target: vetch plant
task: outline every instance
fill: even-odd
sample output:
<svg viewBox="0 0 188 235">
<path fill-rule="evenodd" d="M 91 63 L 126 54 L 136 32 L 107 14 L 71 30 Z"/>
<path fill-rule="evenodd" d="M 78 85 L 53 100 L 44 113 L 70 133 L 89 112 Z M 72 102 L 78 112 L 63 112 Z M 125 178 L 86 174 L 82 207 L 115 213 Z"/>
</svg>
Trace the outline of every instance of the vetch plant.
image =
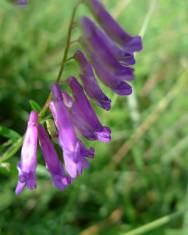
<svg viewBox="0 0 188 235">
<path fill-rule="evenodd" d="M 99 0 L 82 0 L 77 2 L 72 12 L 64 54 L 58 77 L 52 86 L 50 94 L 46 102 L 43 107 L 39 112 L 31 111 L 28 122 L 28 126 L 23 140 L 23 144 L 21 152 L 21 160 L 18 165 L 19 176 L 15 194 L 20 194 L 26 186 L 30 190 L 36 188 L 36 178 L 35 174 L 37 165 L 37 153 L 38 141 L 42 152 L 46 167 L 51 175 L 53 183 L 58 189 L 62 190 L 81 174 L 85 168 L 89 167 L 89 159 L 94 157 L 96 151 L 91 147 L 86 147 L 79 137 L 81 135 L 91 141 L 109 142 L 111 139 L 111 132 L 110 128 L 103 125 L 94 110 L 89 100 L 89 98 L 94 100 L 97 105 L 107 111 L 111 109 L 111 99 L 105 95 L 98 82 L 98 78 L 110 89 L 115 93 L 121 96 L 131 95 L 132 89 L 130 83 L 134 78 L 134 71 L 133 66 L 135 63 L 134 52 L 142 50 L 142 41 L 140 36 L 132 36 L 125 32 L 117 22 L 112 17 Z M 60 82 L 68 56 L 73 28 L 75 21 L 75 16 L 79 6 L 81 3 L 86 5 L 89 9 L 98 23 L 97 25 L 92 19 L 85 16 L 81 17 L 79 24 L 82 34 L 78 41 L 80 44 L 71 58 L 75 60 L 80 66 L 80 81 L 70 74 L 66 82 L 72 93 L 61 89 Z M 44 121 L 49 115 L 49 110 L 54 121 L 55 125 L 56 140 L 63 155 L 58 157 L 55 147 L 55 143 L 44 126 Z"/>
<path fill-rule="evenodd" d="M 174 4 L 169 6 L 165 1 L 100 0 L 110 11 L 101 13 L 102 5 L 96 1 L 73 1 L 51 0 L 41 1 L 33 0 L 24 5 L 16 4 L 17 0 L 1 0 L 0 5 L 1 44 L 0 63 L 0 101 L 1 105 L 0 126 L 0 174 L 1 182 L 0 227 L 3 234 L 22 233 L 47 235 L 51 233 L 75 234 L 131 234 L 187 234 L 187 204 L 188 200 L 187 179 L 187 154 L 188 130 L 186 126 L 188 120 L 186 96 L 187 81 L 186 40 L 186 0 L 174 0 Z M 135 53 L 141 46 L 140 35 L 144 41 L 144 53 Z M 121 23 L 124 29 L 116 24 L 110 14 Z M 21 197 L 15 197 L 14 192 L 17 178 L 16 194 L 22 193 Z M 133 38 L 131 32 L 140 32 Z M 23 138 L 19 133 L 24 133 L 24 128 L 26 132 Z M 62 63 L 58 57 L 62 53 Z M 69 19 L 73 15 L 69 28 Z M 120 36 L 114 36 L 115 31 Z M 23 120 L 28 119 L 28 125 Z"/>
</svg>

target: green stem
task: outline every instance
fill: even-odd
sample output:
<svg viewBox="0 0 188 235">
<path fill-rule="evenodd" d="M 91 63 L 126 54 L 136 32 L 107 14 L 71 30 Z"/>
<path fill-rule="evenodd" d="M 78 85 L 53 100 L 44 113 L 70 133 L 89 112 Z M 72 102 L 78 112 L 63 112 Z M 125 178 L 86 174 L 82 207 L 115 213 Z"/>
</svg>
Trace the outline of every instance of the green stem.
<svg viewBox="0 0 188 235">
<path fill-rule="evenodd" d="M 71 42 L 71 39 L 72 31 L 74 27 L 74 21 L 78 7 L 82 2 L 82 0 L 79 0 L 75 6 L 74 6 L 71 17 L 68 29 L 68 33 L 66 41 L 66 44 L 62 60 L 61 65 L 56 81 L 56 83 L 59 83 L 61 78 L 63 74 L 64 69 L 67 59 L 70 46 Z M 52 96 L 51 91 L 44 105 L 39 114 L 40 119 L 44 116 L 48 108 L 49 104 L 50 101 Z"/>
<path fill-rule="evenodd" d="M 50 92 L 46 101 L 39 114 L 39 118 L 41 119 L 45 114 L 48 108 L 50 100 L 51 100 L 52 96 L 51 92 Z"/>
<path fill-rule="evenodd" d="M 77 9 L 81 2 L 80 0 L 75 6 L 73 9 L 73 10 L 69 26 L 68 30 L 68 34 L 66 42 L 66 45 L 62 61 L 58 76 L 56 80 L 56 81 L 58 84 L 60 80 L 63 73 L 65 64 L 67 59 L 68 53 L 70 46 L 71 40 L 72 30 L 74 25 L 74 21 L 76 14 Z"/>
</svg>

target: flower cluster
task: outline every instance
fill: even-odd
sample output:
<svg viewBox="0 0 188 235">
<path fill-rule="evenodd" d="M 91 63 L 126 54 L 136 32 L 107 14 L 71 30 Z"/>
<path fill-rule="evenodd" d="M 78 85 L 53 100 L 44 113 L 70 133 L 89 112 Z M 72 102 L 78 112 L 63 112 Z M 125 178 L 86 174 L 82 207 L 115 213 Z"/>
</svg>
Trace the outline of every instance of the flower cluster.
<svg viewBox="0 0 188 235">
<path fill-rule="evenodd" d="M 135 63 L 134 52 L 142 50 L 142 42 L 139 36 L 133 37 L 126 33 L 106 10 L 102 4 L 97 0 L 84 0 L 84 2 L 90 9 L 99 26 L 92 20 L 87 17 L 81 17 L 80 22 L 82 33 L 80 41 L 86 53 L 79 49 L 74 54 L 73 58 L 78 62 L 80 69 L 80 83 L 76 78 L 71 76 L 67 79 L 67 83 L 71 91 L 71 95 L 64 90 L 62 91 L 58 83 L 54 84 L 51 89 L 52 97 L 49 106 L 56 128 L 57 134 L 57 142 L 63 154 L 63 161 L 60 160 L 55 148 L 54 144 L 45 128 L 39 123 L 37 111 L 32 111 L 30 114 L 21 152 L 21 160 L 18 165 L 19 177 L 18 183 L 16 189 L 16 194 L 20 194 L 24 188 L 33 189 L 36 187 L 36 176 L 38 139 L 44 159 L 46 167 L 51 175 L 53 183 L 58 189 L 62 190 L 74 180 L 77 176 L 82 174 L 83 170 L 89 166 L 88 158 L 94 158 L 95 150 L 92 148 L 87 148 L 79 138 L 80 135 L 92 141 L 110 142 L 111 138 L 111 131 L 109 127 L 102 125 L 91 104 L 89 98 L 95 101 L 96 105 L 106 110 L 111 110 L 111 100 L 105 95 L 98 82 L 95 75 L 108 87 L 114 92 L 121 96 L 131 95 L 132 89 L 128 82 L 134 79 L 134 71 L 133 66 Z"/>
</svg>

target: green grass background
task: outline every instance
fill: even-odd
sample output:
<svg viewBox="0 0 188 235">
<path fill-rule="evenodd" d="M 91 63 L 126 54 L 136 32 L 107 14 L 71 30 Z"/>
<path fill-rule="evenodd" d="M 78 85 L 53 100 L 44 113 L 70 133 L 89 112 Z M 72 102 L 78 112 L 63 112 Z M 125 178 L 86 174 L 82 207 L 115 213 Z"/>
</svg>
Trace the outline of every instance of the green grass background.
<svg viewBox="0 0 188 235">
<path fill-rule="evenodd" d="M 91 162 L 91 167 L 69 187 L 64 192 L 60 192 L 53 187 L 39 152 L 40 164 L 37 171 L 38 185 L 37 190 L 30 192 L 25 190 L 21 196 L 16 197 L 14 191 L 17 180 L 17 172 L 16 167 L 19 157 L 19 151 L 15 154 L 0 162 L 0 235 L 7 235 L 93 235 L 97 234 L 108 235 L 126 235 L 131 230 L 179 210 L 188 208 L 188 81 L 188 0 L 104 0 L 105 5 L 127 31 L 134 35 L 140 32 L 144 37 L 144 50 L 137 55 L 136 78 L 134 82 L 134 95 L 127 97 L 117 97 L 106 89 L 107 94 L 112 98 L 113 107 L 109 113 L 96 108 L 102 122 L 112 128 L 112 142 L 108 144 L 100 143 L 89 143 L 96 147 L 96 157 Z M 30 107 L 29 100 L 34 100 L 42 107 L 49 92 L 50 87 L 57 75 L 64 48 L 68 25 L 72 9 L 75 4 L 75 0 L 30 0 L 29 6 L 21 8 L 12 5 L 4 0 L 0 0 L 0 125 L 14 130 L 23 136 Z M 148 232 L 138 233 L 149 235 L 188 235 L 188 213 L 185 213 L 166 224 Z M 5 156 L 17 139 L 17 135 L 12 133 L 5 134 L 1 127 L 0 131 L 1 135 L 0 156 Z M 70 75 L 79 73 L 77 65 L 73 62 L 68 62 L 66 67 L 63 79 Z M 121 161 L 117 162 L 117 152 L 125 144 L 129 151 L 122 150 Z M 79 10 L 77 17 L 84 14 L 89 15 L 87 9 L 82 6 Z M 77 39 L 80 31 L 76 28 L 72 38 Z M 79 46 L 75 43 L 70 51 L 70 55 Z"/>
</svg>

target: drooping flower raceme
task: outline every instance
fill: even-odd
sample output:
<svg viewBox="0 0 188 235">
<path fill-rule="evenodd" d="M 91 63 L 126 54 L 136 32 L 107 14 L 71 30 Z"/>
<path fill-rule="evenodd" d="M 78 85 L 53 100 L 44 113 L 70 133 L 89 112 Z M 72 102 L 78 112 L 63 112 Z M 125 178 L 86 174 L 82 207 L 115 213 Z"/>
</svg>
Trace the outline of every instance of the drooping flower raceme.
<svg viewBox="0 0 188 235">
<path fill-rule="evenodd" d="M 50 105 L 50 108 L 56 124 L 58 132 L 58 138 L 59 144 L 61 147 L 63 151 L 63 156 L 66 170 L 71 177 L 74 178 L 82 173 L 83 169 L 89 166 L 89 164 L 86 158 L 87 157 L 93 157 L 94 153 L 94 152 L 93 148 L 87 149 L 84 145 L 77 137 L 75 132 L 74 127 L 71 121 L 70 115 L 63 101 L 62 94 L 60 87 L 56 84 L 54 84 L 52 90 L 53 96 L 54 98 Z"/>
<path fill-rule="evenodd" d="M 36 177 L 37 157 L 37 152 L 38 132 L 38 114 L 34 111 L 33 110 L 30 114 L 26 131 L 23 142 L 23 145 L 21 151 L 21 161 L 19 162 L 17 167 L 19 172 L 19 178 L 18 183 L 16 189 L 16 193 L 17 195 L 21 193 L 23 191 L 24 187 L 26 187 L 31 190 L 35 188 L 36 188 Z"/>
<path fill-rule="evenodd" d="M 106 10 L 99 0 L 83 0 L 91 11 L 94 17 L 98 21 L 98 25 L 92 20 L 85 16 L 80 19 L 80 24 L 82 32 L 79 42 L 81 42 L 84 52 L 77 49 L 72 57 L 79 63 L 81 85 L 75 77 L 70 76 L 67 81 L 71 91 L 71 94 L 64 90 L 62 91 L 59 85 L 55 83 L 52 88 L 52 98 L 48 104 L 53 118 L 46 121 L 48 133 L 43 126 L 38 123 L 38 114 L 34 110 L 30 114 L 21 152 L 21 160 L 18 165 L 19 177 L 16 189 L 16 194 L 20 194 L 25 187 L 29 189 L 34 189 L 36 185 L 37 150 L 38 136 L 42 153 L 46 167 L 50 174 L 54 185 L 62 191 L 68 185 L 89 166 L 89 158 L 94 158 L 95 150 L 92 148 L 87 148 L 78 137 L 81 135 L 87 139 L 93 141 L 109 142 L 111 139 L 111 132 L 110 128 L 102 125 L 95 111 L 90 102 L 90 99 L 94 100 L 97 105 L 106 110 L 111 110 L 111 101 L 101 88 L 100 84 L 97 79 L 97 77 L 109 88 L 118 95 L 123 96 L 132 94 L 132 88 L 129 83 L 134 79 L 134 71 L 133 66 L 135 63 L 134 52 L 142 50 L 142 41 L 140 36 L 132 36 L 125 32 L 121 27 Z M 62 149 L 63 158 L 59 157 L 56 151 L 56 147 Z M 20 4 L 26 4 L 27 0 L 16 0 Z M 43 112 L 43 109 L 40 115 L 40 120 Z M 48 132 L 52 136 L 51 140 L 49 136 Z M 54 130 L 52 135 L 50 129 Z M 69 52 L 65 49 L 65 53 Z"/>
</svg>

